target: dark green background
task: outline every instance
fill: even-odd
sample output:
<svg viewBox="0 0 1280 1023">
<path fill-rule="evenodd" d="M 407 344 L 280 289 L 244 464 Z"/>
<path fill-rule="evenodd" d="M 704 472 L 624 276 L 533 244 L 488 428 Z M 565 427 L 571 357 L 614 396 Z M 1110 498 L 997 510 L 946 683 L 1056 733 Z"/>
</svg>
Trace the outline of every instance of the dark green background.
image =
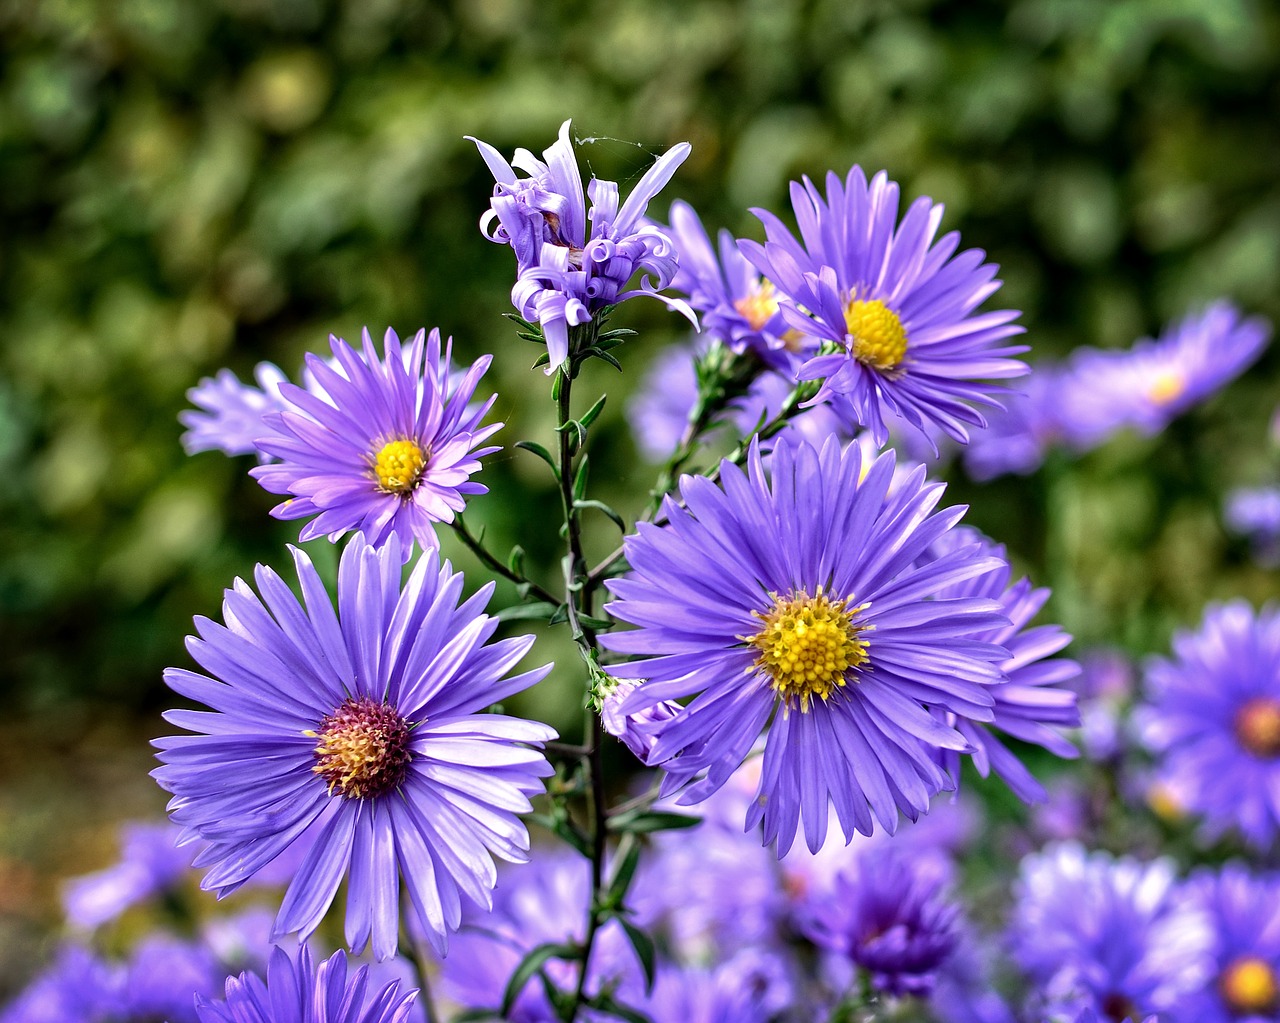
<svg viewBox="0 0 1280 1023">
<path fill-rule="evenodd" d="M 111 773 L 87 749 L 135 761 L 140 779 L 148 756 L 143 741 L 167 699 L 159 673 L 168 664 L 187 664 L 182 642 L 194 613 L 218 615 L 219 593 L 259 560 L 285 566 L 297 524 L 279 524 L 266 511 L 275 503 L 244 472 L 251 463 L 212 453 L 186 458 L 177 442 L 185 390 L 225 364 L 246 379 L 261 358 L 296 374 L 305 351 L 323 349 L 329 331 L 354 340 L 362 325 L 452 333 L 466 361 L 490 351 L 506 451 L 489 459 L 483 478 L 493 493 L 475 504 L 499 547 L 521 542 L 552 578 L 557 542 L 543 526 L 555 511 L 545 476 L 534 458 L 510 453 L 514 439 L 545 433 L 552 412 L 529 348 L 499 315 L 508 309 L 511 254 L 484 241 L 476 228 L 493 182 L 466 135 L 541 151 L 567 116 L 577 136 L 603 138 L 581 148 L 581 159 L 626 189 L 665 146 L 689 140 L 694 152 L 652 212 L 663 216 L 672 197 L 691 200 L 713 228 L 760 236 L 748 206 L 785 210 L 787 182 L 798 175 L 886 168 L 908 196 L 942 200 L 967 246 L 986 248 L 1006 280 L 998 301 L 1023 310 L 1034 360 L 1081 345 L 1123 346 L 1204 300 L 1222 295 L 1280 321 L 1280 12 L 1245 0 L 1029 0 L 1012 4 L 467 0 L 445 5 L 402 0 L 2 0 L 0 3 L 0 692 L 5 697 L 0 808 L 13 836 L 0 842 L 0 868 L 21 881 L 18 916 L 48 915 L 52 890 L 44 871 L 82 866 L 83 853 L 47 856 L 67 818 L 48 808 L 63 798 L 89 821 L 158 804 L 158 795 L 122 795 L 136 768 Z M 1175 624 L 1192 624 L 1206 599 L 1241 593 L 1259 601 L 1278 591 L 1220 526 L 1220 500 L 1227 486 L 1264 483 L 1277 477 L 1265 428 L 1278 396 L 1273 352 L 1222 396 L 1155 440 L 1124 439 L 1030 479 L 977 488 L 958 475 L 954 497 L 973 505 L 971 520 L 1006 542 L 1038 579 L 1054 584 L 1053 615 L 1088 643 L 1119 643 L 1136 653 L 1159 650 Z M 650 480 L 633 467 L 633 451 L 619 413 L 635 373 L 621 380 L 602 370 L 581 389 L 610 389 L 612 417 L 599 431 L 593 464 L 601 495 L 633 514 Z M 682 329 L 657 303 L 629 303 L 614 322 L 646 331 L 622 360 L 637 371 Z M 542 714 L 565 723 L 573 718 L 572 675 Z"/>
</svg>

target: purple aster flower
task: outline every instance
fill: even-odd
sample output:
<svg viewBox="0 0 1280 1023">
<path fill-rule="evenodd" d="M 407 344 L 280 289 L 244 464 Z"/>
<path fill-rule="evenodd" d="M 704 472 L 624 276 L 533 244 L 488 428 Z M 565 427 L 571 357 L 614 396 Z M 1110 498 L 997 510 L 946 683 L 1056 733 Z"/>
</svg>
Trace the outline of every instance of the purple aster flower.
<svg viewBox="0 0 1280 1023">
<path fill-rule="evenodd" d="M 177 418 L 187 429 L 181 439 L 188 455 L 207 450 L 218 450 L 232 456 L 258 452 L 255 441 L 265 433 L 263 418 L 266 414 L 283 410 L 287 406 L 278 389 L 288 378 L 273 363 L 261 362 L 254 371 L 257 386 L 245 384 L 229 369 L 221 369 L 215 377 L 202 379 L 197 386 L 187 391 L 187 397 L 199 410 L 184 410 Z"/>
<path fill-rule="evenodd" d="M 651 995 L 626 998 L 627 1003 L 642 1011 L 657 1023 L 762 1023 L 775 1018 L 781 1010 L 797 1008 L 796 999 L 785 965 L 766 956 L 744 952 L 732 959 L 706 967 L 660 963 Z"/>
<path fill-rule="evenodd" d="M 67 920 L 75 927 L 91 929 L 115 919 L 128 908 L 158 893 L 174 887 L 190 869 L 191 851 L 175 844 L 181 833 L 167 821 L 162 823 L 132 822 L 123 826 L 123 846 L 121 860 L 112 867 L 73 879 L 64 887 L 63 902 Z"/>
<path fill-rule="evenodd" d="M 782 314 L 795 330 L 835 344 L 836 352 L 819 351 L 799 368 L 799 379 L 824 380 L 814 401 L 832 400 L 838 412 L 872 431 L 879 445 L 887 439 L 886 412 L 895 413 L 917 428 L 935 427 L 962 443 L 968 440 L 966 425 L 985 425 L 974 405 L 999 405 L 992 395 L 1004 389 L 975 381 L 1016 377 L 1026 372 L 1026 365 L 1010 358 L 1026 347 L 996 347 L 1023 329 L 1012 323 L 1016 311 L 974 312 L 999 286 L 993 264 L 983 264 L 984 252 L 970 249 L 955 256 L 960 237 L 954 231 L 935 241 L 943 210 L 924 197 L 913 202 L 898 225 L 899 187 L 882 171 L 869 182 L 856 165 L 843 183 L 834 173 L 828 175 L 826 199 L 808 178 L 791 186 L 791 196 L 801 235 L 799 242 L 775 215 L 765 210 L 752 210 L 764 222 L 767 242 L 740 241 L 743 253 L 783 295 Z"/>
<path fill-rule="evenodd" d="M 1169 1017 L 1175 1023 L 1237 1023 L 1240 1019 L 1256 1023 L 1280 1019 L 1280 877 L 1274 874 L 1254 875 L 1240 863 L 1231 863 L 1215 871 L 1202 871 L 1189 882 L 1190 898 L 1207 913 L 1213 933 L 1212 970 L 1205 984 L 1184 996 Z"/>
<path fill-rule="evenodd" d="M 433 523 L 448 522 L 465 507 L 465 495 L 484 494 L 488 489 L 468 478 L 480 468 L 479 458 L 497 447 L 476 448 L 503 424 L 480 425 L 494 398 L 478 406 L 467 406 L 492 357 L 484 356 L 456 383 L 450 377 L 452 341 L 442 351 L 439 331 L 418 332 L 405 353 L 394 331 L 386 331 L 383 360 L 378 358 L 368 331 L 363 332 L 362 354 L 338 338 L 331 338 L 334 366 L 311 354 L 307 364 L 323 395 L 286 383 L 280 390 L 289 407 L 264 419 L 271 432 L 257 442 L 259 450 L 282 461 L 251 469 L 251 473 L 268 492 L 292 495 L 271 512 L 283 520 L 314 517 L 299 533 L 304 541 L 327 535 L 332 541 L 349 531 L 362 531 L 375 547 L 397 534 L 407 559 L 415 539 L 424 549 L 438 546 Z"/>
<path fill-rule="evenodd" d="M 501 872 L 490 913 L 469 912 L 454 940 L 453 954 L 441 965 L 442 992 L 450 1001 L 475 1012 L 491 1010 L 496 1018 L 506 985 L 523 956 L 541 943 L 581 943 L 591 892 L 590 861 L 560 846 L 553 849 L 541 849 L 526 868 Z M 605 987 L 641 987 L 641 969 L 622 929 L 612 920 L 599 931 L 592 955 L 586 990 L 591 995 Z M 537 978 L 531 978 L 516 999 L 507 1018 L 512 1023 L 557 1023 L 559 1018 Z M 578 965 L 553 958 L 544 969 L 559 989 L 572 991 L 577 985 Z"/>
<path fill-rule="evenodd" d="M 790 328 L 780 312 L 778 296 L 773 284 L 762 277 L 740 251 L 736 239 L 725 229 L 719 233 L 718 248 L 713 245 L 696 212 L 686 203 L 678 201 L 671 206 L 669 231 L 680 257 L 680 265 L 671 287 L 689 296 L 689 305 L 700 314 L 703 333 L 721 341 L 736 352 L 751 351 L 774 368 L 792 370 L 792 354 L 787 348 L 797 348 L 798 336 L 786 337 Z"/>
<path fill-rule="evenodd" d="M 550 666 L 504 678 L 534 642 L 528 636 L 489 643 L 498 622 L 482 613 L 493 584 L 459 605 L 463 579 L 433 552 L 423 553 L 401 589 L 401 556 L 395 536 L 380 550 L 355 537 L 344 549 L 338 573 L 337 613 L 306 553 L 293 550 L 303 601 L 272 570 L 259 565 L 255 575 L 261 598 L 239 579 L 225 597 L 224 626 L 200 617 L 187 647 L 208 675 L 182 669 L 166 670 L 168 686 L 212 710 L 168 712 L 166 720 L 199 734 L 156 739 L 162 766 L 152 773 L 171 794 L 171 819 L 210 844 L 194 863 L 208 869 L 201 886 L 224 894 L 234 891 L 297 841 L 309 845 L 277 915 L 275 934 L 314 932 L 347 875 L 346 939 L 355 950 L 372 940 L 375 957 L 386 960 L 397 951 L 401 878 L 423 930 L 441 953 L 461 918 L 463 899 L 486 907 L 496 875 L 491 856 L 526 861 L 529 836 L 518 818 L 552 769 L 536 747 L 556 734 L 543 724 L 483 712 L 485 708 L 541 680 Z"/>
<path fill-rule="evenodd" d="M 1169 422 L 1222 388 L 1254 362 L 1270 339 L 1271 325 L 1259 317 L 1243 319 L 1239 311 L 1227 301 L 1217 301 L 1171 325 L 1158 340 L 1140 339 L 1131 349 L 1122 351 L 1081 348 L 1075 351 L 1064 369 L 1068 379 L 1059 398 L 1060 414 L 1069 441 L 1080 450 L 1093 447 L 1121 428 L 1129 426 L 1148 436 L 1162 431 Z"/>
<path fill-rule="evenodd" d="M 1059 405 L 1063 376 L 1056 366 L 1041 364 L 1034 367 L 1029 376 L 1019 382 L 1018 389 L 1002 398 L 1003 408 L 997 408 L 988 413 L 986 428 L 972 434 L 963 454 L 965 467 L 972 480 L 985 481 L 1007 474 L 1028 475 L 1040 467 L 1049 448 L 1062 439 Z"/>
<path fill-rule="evenodd" d="M 1053 1004 L 1081 1002 L 1111 1020 L 1135 1019 L 1171 1008 L 1205 981 L 1210 934 L 1203 914 L 1178 896 L 1173 862 L 1164 858 L 1145 865 L 1129 858 L 1116 859 L 1104 852 L 1088 853 L 1077 843 L 1062 843 L 1023 859 L 1016 887 L 1011 942 L 1014 958 Z"/>
<path fill-rule="evenodd" d="M 53 963 L 36 977 L 0 1014 L 0 1023 L 101 1023 L 115 1007 L 115 998 L 118 986 L 118 972 L 84 948 L 74 945 L 62 947 Z"/>
<path fill-rule="evenodd" d="M 398 981 L 373 992 L 369 991 L 368 966 L 362 966 L 349 977 L 346 956 L 341 950 L 317 965 L 309 948 L 304 945 L 295 959 L 278 947 L 273 950 L 268 964 L 266 982 L 250 972 L 227 980 L 224 1001 L 213 1002 L 203 998 L 197 1000 L 198 1023 L 406 1023 L 418 992 L 400 993 Z"/>
<path fill-rule="evenodd" d="M 890 490 L 896 462 L 891 452 L 868 464 L 855 444 L 842 451 L 834 439 L 819 450 L 784 435 L 772 454 L 772 483 L 766 477 L 758 445 L 750 448 L 747 471 L 723 461 L 719 486 L 700 476 L 681 479 L 683 506 L 668 498 L 665 527 L 644 525 L 624 542 L 631 573 L 607 583 L 615 596 L 609 613 L 639 628 L 607 635 L 602 644 L 640 659 L 609 668 L 614 676 L 647 680 L 622 705 L 627 714 L 684 696 L 694 699 L 662 729 L 648 761 L 664 768 L 663 795 L 689 785 L 679 802 L 698 803 L 724 784 L 767 728 L 760 783 L 746 825 L 764 821 L 764 841 L 786 854 L 803 816 L 806 844 L 815 851 L 826 839 L 830 801 L 847 842 L 855 831 L 871 834 L 874 819 L 893 832 L 900 810 L 915 820 L 950 781 L 932 757 L 938 748 L 968 749 L 964 736 L 929 713 L 934 705 L 980 721 L 992 717 L 990 686 L 1001 680 L 1005 649 L 975 636 L 1005 623 L 994 600 L 970 597 L 935 599 L 936 591 L 996 564 L 968 549 L 920 565 L 922 552 L 957 522 L 964 509 L 933 510 L 945 487 L 925 482 L 922 468 Z"/>
<path fill-rule="evenodd" d="M 978 637 L 1007 648 L 1010 657 L 1000 665 L 1007 679 L 992 687 L 994 718 L 978 723 L 948 711 L 946 718 L 969 742 L 974 766 L 983 778 L 994 770 L 1024 802 L 1039 802 L 1046 798 L 1045 790 L 1021 762 L 994 734 L 997 730 L 1016 739 L 1042 747 L 1063 758 L 1076 758 L 1079 752 L 1061 733 L 1080 724 L 1076 693 L 1063 684 L 1080 674 L 1077 662 L 1055 657 L 1072 639 L 1056 625 L 1029 626 L 1050 595 L 1048 588 L 1034 588 L 1026 577 L 1011 585 L 1005 549 L 969 527 L 959 527 L 942 536 L 930 552 L 930 556 L 973 543 L 981 553 L 996 559 L 991 570 L 945 587 L 938 595 L 949 597 L 984 597 L 998 601 L 1009 622 Z M 960 752 L 940 749 L 939 756 L 958 785 L 960 773 Z"/>
<path fill-rule="evenodd" d="M 801 929 L 817 946 L 866 971 L 875 989 L 891 995 L 911 995 L 926 998 L 931 994 L 939 971 L 955 951 L 960 934 L 960 909 L 948 895 L 949 871 L 937 871 L 934 860 L 903 857 L 890 847 L 884 847 L 859 857 L 855 869 L 838 875 L 834 892 L 809 902 Z"/>
<path fill-rule="evenodd" d="M 656 294 L 671 284 L 678 265 L 677 252 L 667 232 L 643 219 L 649 204 L 691 152 L 689 143 L 680 143 L 664 153 L 642 177 L 621 207 L 617 183 L 593 178 L 585 191 L 569 135 L 569 120 L 562 123 L 557 142 L 544 152 L 545 161 L 520 148 L 510 163 L 491 145 L 471 137 L 496 181 L 491 207 L 481 219 L 481 229 L 491 241 L 512 246 L 516 256 L 518 277 L 512 292 L 512 303 L 524 320 L 541 324 L 549 355 L 548 374 L 554 372 L 569 355 L 569 328 L 589 322 L 600 310 L 637 295 L 653 295 L 687 316 L 696 328 L 696 318 L 684 302 Z M 624 290 L 635 273 L 643 274 L 639 290 Z M 528 176 L 518 178 L 516 167 Z"/>
<path fill-rule="evenodd" d="M 625 713 L 622 708 L 623 701 L 639 684 L 633 681 L 621 680 L 603 701 L 600 711 L 604 731 L 620 740 L 635 756 L 644 761 L 655 743 L 657 735 L 664 723 L 672 718 L 681 708 L 673 702 L 665 702 L 632 714 Z"/>
<path fill-rule="evenodd" d="M 1273 847 L 1280 822 L 1280 608 L 1268 605 L 1257 613 L 1246 603 L 1240 600 L 1208 606 L 1198 632 L 1180 631 L 1173 636 L 1173 659 L 1154 658 L 1147 667 L 1148 704 L 1141 711 L 1143 740 L 1160 756 L 1159 772 L 1182 795 L 1187 809 L 1202 815 L 1213 834 L 1237 827 L 1250 843 L 1263 850 Z"/>
<path fill-rule="evenodd" d="M 1248 539 L 1255 558 L 1262 567 L 1273 569 L 1280 566 L 1280 488 L 1272 487 L 1237 489 L 1228 495 L 1224 511 L 1224 519 L 1229 531 Z"/>
</svg>

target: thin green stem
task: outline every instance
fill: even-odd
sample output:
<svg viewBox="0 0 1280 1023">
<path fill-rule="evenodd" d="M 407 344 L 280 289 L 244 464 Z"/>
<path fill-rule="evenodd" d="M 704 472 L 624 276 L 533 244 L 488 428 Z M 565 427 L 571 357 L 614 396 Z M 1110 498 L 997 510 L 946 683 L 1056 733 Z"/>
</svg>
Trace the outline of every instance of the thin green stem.
<svg viewBox="0 0 1280 1023">
<path fill-rule="evenodd" d="M 504 563 L 485 548 L 481 540 L 472 535 L 463 518 L 461 515 L 455 517 L 451 525 L 455 534 L 462 542 L 487 568 L 520 587 L 523 594 L 551 604 L 559 604 L 558 598 L 545 589 Z"/>
</svg>

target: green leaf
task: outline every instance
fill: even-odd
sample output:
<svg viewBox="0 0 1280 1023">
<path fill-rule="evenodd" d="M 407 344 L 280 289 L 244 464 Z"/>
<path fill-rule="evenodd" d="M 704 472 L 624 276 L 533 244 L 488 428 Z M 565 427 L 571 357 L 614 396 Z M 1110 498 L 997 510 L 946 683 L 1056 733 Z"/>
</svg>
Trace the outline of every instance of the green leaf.
<svg viewBox="0 0 1280 1023">
<path fill-rule="evenodd" d="M 609 820 L 608 829 L 615 832 L 638 834 L 669 830 L 685 829 L 697 826 L 702 818 L 662 811 L 635 810 L 618 816 Z"/>
<path fill-rule="evenodd" d="M 550 360 L 550 357 L 548 353 L 544 351 L 537 357 L 531 367 L 531 368 L 536 369 L 549 364 Z"/>
<path fill-rule="evenodd" d="M 522 546 L 516 544 L 511 551 L 507 563 L 508 567 L 512 572 L 522 576 L 524 575 L 524 561 L 526 553 Z"/>
<path fill-rule="evenodd" d="M 611 354 L 607 351 L 598 349 L 592 349 L 587 354 L 605 361 L 616 368 L 620 372 L 624 371 L 621 363 Z"/>
<path fill-rule="evenodd" d="M 557 432 L 562 433 L 566 433 L 572 430 L 575 435 L 572 439 L 575 443 L 571 445 L 573 452 L 586 445 L 587 433 L 586 428 L 578 421 L 572 419 L 556 427 Z"/>
<path fill-rule="evenodd" d="M 539 620 L 550 621 L 560 606 L 546 602 L 533 602 L 525 604 L 516 605 L 498 610 L 494 616 L 498 621 L 505 622 L 527 620 Z"/>
<path fill-rule="evenodd" d="M 605 406 L 607 395 L 602 395 L 588 411 L 582 416 L 580 421 L 583 427 L 590 427 L 598 417 Z"/>
<path fill-rule="evenodd" d="M 556 609 L 548 621 L 548 625 L 556 625 L 568 621 L 568 612 L 567 605 L 561 604 Z"/>
<path fill-rule="evenodd" d="M 546 829 L 571 846 L 582 855 L 588 858 L 592 856 L 591 844 L 586 836 L 568 819 L 544 814 L 527 814 L 525 819 Z"/>
<path fill-rule="evenodd" d="M 556 479 L 559 480 L 559 471 L 555 460 L 548 450 L 543 446 L 534 441 L 523 440 L 515 442 L 514 447 L 526 450 L 536 455 L 549 465 Z"/>
<path fill-rule="evenodd" d="M 589 500 L 575 499 L 574 508 L 591 509 L 600 511 L 616 524 L 621 532 L 626 536 L 627 528 L 624 518 L 607 504 L 597 500 Z"/>
<path fill-rule="evenodd" d="M 622 854 L 615 867 L 609 882 L 605 897 L 606 907 L 617 908 L 622 906 L 638 865 L 642 848 L 641 844 L 632 836 L 624 836 L 619 848 Z"/>
<path fill-rule="evenodd" d="M 582 950 L 577 946 L 560 943 L 548 942 L 536 946 L 527 953 L 514 970 L 504 991 L 500 1012 L 501 1017 L 507 1017 L 516 1000 L 527 982 L 552 958 L 573 961 L 581 958 Z"/>
<path fill-rule="evenodd" d="M 615 627 L 617 623 L 611 619 L 604 619 L 579 613 L 577 617 L 579 624 L 598 632 L 607 631 Z"/>
<path fill-rule="evenodd" d="M 575 507 L 582 502 L 586 492 L 588 476 L 588 456 L 584 454 L 577 469 L 573 483 L 573 495 Z"/>
<path fill-rule="evenodd" d="M 647 933 L 632 923 L 621 917 L 616 917 L 618 923 L 622 926 L 639 958 L 646 978 L 646 994 L 652 990 L 655 974 L 655 951 L 654 942 Z"/>
</svg>

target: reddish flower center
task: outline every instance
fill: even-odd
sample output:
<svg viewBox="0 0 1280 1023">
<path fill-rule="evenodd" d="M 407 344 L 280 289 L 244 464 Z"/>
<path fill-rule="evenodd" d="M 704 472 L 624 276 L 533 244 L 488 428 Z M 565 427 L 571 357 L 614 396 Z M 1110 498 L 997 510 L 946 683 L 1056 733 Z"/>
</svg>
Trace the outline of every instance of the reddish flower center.
<svg viewBox="0 0 1280 1023">
<path fill-rule="evenodd" d="M 1270 1015 L 1274 1013 L 1280 1000 L 1280 985 L 1275 971 L 1269 963 L 1256 956 L 1242 956 L 1234 960 L 1224 969 L 1219 978 L 1219 990 L 1224 1000 L 1234 1013 L 1242 1015 Z"/>
<path fill-rule="evenodd" d="M 411 727 L 395 708 L 367 697 L 348 697 L 336 710 L 321 721 L 318 730 L 303 733 L 318 740 L 314 750 L 316 763 L 311 770 L 326 781 L 330 795 L 340 794 L 349 798 L 372 798 L 393 791 L 404 781 L 411 758 Z"/>
<path fill-rule="evenodd" d="M 1245 702 L 1236 713 L 1234 724 L 1237 737 L 1246 750 L 1259 758 L 1272 759 L 1280 756 L 1280 700 L 1270 697 L 1255 697 Z"/>
</svg>

